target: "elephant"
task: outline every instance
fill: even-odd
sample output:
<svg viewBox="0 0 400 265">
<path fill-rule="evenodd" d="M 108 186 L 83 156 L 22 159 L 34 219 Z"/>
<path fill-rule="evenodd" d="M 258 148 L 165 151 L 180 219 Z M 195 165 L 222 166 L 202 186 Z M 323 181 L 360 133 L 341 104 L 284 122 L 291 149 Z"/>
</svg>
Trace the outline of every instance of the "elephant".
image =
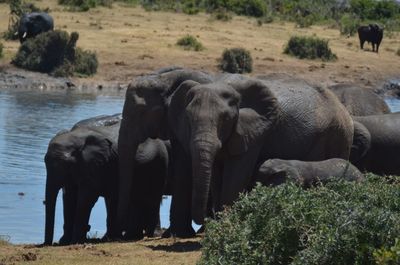
<svg viewBox="0 0 400 265">
<path fill-rule="evenodd" d="M 63 188 L 64 233 L 60 240 L 61 245 L 83 242 L 86 238 L 90 211 L 100 195 L 105 199 L 107 214 L 107 231 L 104 238 L 108 239 L 121 238 L 115 222 L 118 196 L 118 163 L 117 142 L 121 118 L 120 114 L 109 116 L 101 116 L 81 121 L 75 124 L 71 130 L 65 130 L 55 136 L 50 142 L 45 158 L 47 172 L 46 189 L 46 204 L 45 245 L 51 245 L 53 240 L 54 226 L 54 215 L 56 199 L 59 189 Z M 167 171 L 168 156 L 165 144 L 160 140 L 149 140 L 138 146 L 138 151 L 132 162 L 138 168 L 138 174 L 149 184 L 142 190 L 148 195 L 142 202 L 143 211 L 141 216 L 135 216 L 136 205 L 132 200 L 130 206 L 130 222 L 124 229 L 126 237 L 141 229 L 146 231 L 146 235 L 152 236 L 159 221 L 159 209 Z"/>
<path fill-rule="evenodd" d="M 17 31 L 20 43 L 23 43 L 26 39 L 35 37 L 41 33 L 53 30 L 54 28 L 54 22 L 52 17 L 48 14 L 44 12 L 34 12 L 30 13 L 24 13 L 19 22 L 18 33 Z"/>
<path fill-rule="evenodd" d="M 351 162 L 362 171 L 366 171 L 381 175 L 400 175 L 400 156 L 399 152 L 400 148 L 400 113 L 391 113 L 388 114 L 353 117 L 354 124 L 358 124 L 355 131 L 353 149 L 359 149 L 363 151 L 356 155 L 352 155 Z"/>
<path fill-rule="evenodd" d="M 349 113 L 353 116 L 363 116 L 379 114 L 385 114 L 391 112 L 389 108 L 384 99 L 375 93 L 370 89 L 361 87 L 355 84 L 345 83 L 341 84 L 338 84 L 328 87 L 338 98 L 341 103 L 345 106 Z"/>
<path fill-rule="evenodd" d="M 198 224 L 203 224 L 210 193 L 215 210 L 220 211 L 223 206 L 232 204 L 249 184 L 258 162 L 271 158 L 298 159 L 309 161 L 336 158 L 348 159 L 353 135 L 353 124 L 350 116 L 338 99 L 327 89 L 312 87 L 302 80 L 296 79 L 261 80 L 249 78 L 239 75 L 225 75 L 212 83 L 203 84 L 190 80 L 183 82 L 175 91 L 171 97 L 168 113 L 169 122 L 173 137 L 171 141 L 179 152 L 173 152 L 175 158 L 186 171 L 175 185 L 177 191 L 173 196 L 171 208 L 179 207 L 181 215 L 190 217 Z M 185 176 L 193 176 L 188 180 L 184 180 Z M 181 183 L 186 183 L 186 187 L 180 187 Z M 174 205 L 175 198 L 179 206 Z"/>
<path fill-rule="evenodd" d="M 372 43 L 372 51 L 378 53 L 379 47 L 383 37 L 383 33 L 384 29 L 377 24 L 373 23 L 375 24 L 364 25 L 357 28 L 360 43 L 360 47 L 362 50 L 365 42 L 366 41 Z"/>
<path fill-rule="evenodd" d="M 129 219 L 129 206 L 131 196 L 138 196 L 130 189 L 133 185 L 140 189 L 141 177 L 135 165 L 131 162 L 134 158 L 140 143 L 145 142 L 148 137 L 169 140 L 169 130 L 166 116 L 169 102 L 172 93 L 180 84 L 186 80 L 194 80 L 201 83 L 207 83 L 212 82 L 213 77 L 206 73 L 184 68 L 171 67 L 142 76 L 130 83 L 126 92 L 125 101 L 123 109 L 121 125 L 118 139 L 119 161 L 119 192 L 117 222 L 118 222 L 118 229 L 122 231 Z M 171 160 L 174 176 L 180 172 L 175 172 L 175 168 L 179 169 L 182 165 L 176 165 L 176 159 Z M 168 191 L 173 193 L 175 178 L 172 175 Z M 172 158 L 174 158 L 173 144 L 171 142 L 171 148 Z M 144 199 L 141 195 L 137 200 Z"/>
<path fill-rule="evenodd" d="M 255 175 L 254 182 L 259 182 L 263 185 L 268 186 L 276 186 L 291 181 L 305 188 L 317 185 L 320 183 L 324 184 L 329 181 L 341 179 L 352 181 L 360 182 L 364 180 L 363 174 L 353 165 L 349 161 L 337 158 L 327 159 L 329 160 L 307 162 L 303 161 L 295 160 L 270 159 L 262 163 Z"/>
</svg>

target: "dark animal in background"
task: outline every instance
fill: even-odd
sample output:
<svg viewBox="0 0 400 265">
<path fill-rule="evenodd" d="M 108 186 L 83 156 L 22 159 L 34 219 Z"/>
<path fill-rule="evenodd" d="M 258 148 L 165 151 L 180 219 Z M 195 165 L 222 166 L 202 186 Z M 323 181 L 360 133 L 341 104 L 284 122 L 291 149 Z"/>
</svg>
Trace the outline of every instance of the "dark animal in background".
<svg viewBox="0 0 400 265">
<path fill-rule="evenodd" d="M 29 13 L 23 15 L 19 22 L 18 35 L 20 42 L 23 43 L 27 38 L 31 38 L 36 36 L 41 33 L 53 30 L 54 26 L 53 18 L 48 14 L 44 12 L 35 12 Z"/>
<path fill-rule="evenodd" d="M 294 160 L 271 159 L 264 162 L 260 167 L 255 175 L 254 181 L 267 186 L 274 186 L 289 182 L 293 182 L 305 188 L 313 186 L 319 183 L 325 183 L 329 181 L 341 179 L 345 180 L 358 182 L 363 180 L 364 178 L 363 174 L 355 167 L 349 161 L 337 158 L 327 159 L 329 160 L 309 162 Z"/>
<path fill-rule="evenodd" d="M 370 24 L 367 26 L 360 26 L 358 29 L 358 34 L 360 42 L 360 47 L 362 50 L 365 42 L 366 41 L 372 44 L 372 51 L 374 51 L 378 53 L 380 43 L 381 43 L 383 36 L 383 28 L 376 24 Z"/>
</svg>

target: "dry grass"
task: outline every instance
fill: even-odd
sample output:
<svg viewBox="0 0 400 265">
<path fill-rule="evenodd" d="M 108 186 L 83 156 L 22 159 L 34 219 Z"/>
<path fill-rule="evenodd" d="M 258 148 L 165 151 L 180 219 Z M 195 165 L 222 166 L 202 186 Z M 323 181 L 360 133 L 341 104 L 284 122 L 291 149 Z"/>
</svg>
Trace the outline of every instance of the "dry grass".
<svg viewBox="0 0 400 265">
<path fill-rule="evenodd" d="M 50 265 L 56 264 L 59 265 L 69 265 L 82 264 L 86 265 L 111 264 L 115 265 L 124 264 L 147 265 L 152 264 L 157 265 L 174 264 L 178 265 L 183 264 L 195 264 L 200 256 L 200 247 L 199 238 L 187 240 L 159 239 L 148 239 L 134 243 L 116 243 L 94 244 L 76 245 L 64 247 L 38 247 L 31 245 L 0 245 L 0 265 L 19 264 L 24 264 L 37 265 L 35 264 Z"/>
<path fill-rule="evenodd" d="M 77 46 L 97 52 L 100 63 L 97 76 L 92 79 L 128 81 L 138 74 L 173 64 L 211 71 L 217 71 L 217 61 L 225 48 L 242 47 L 251 51 L 254 62 L 254 74 L 265 74 L 275 72 L 282 72 L 296 75 L 320 84 L 329 84 L 341 81 L 352 81 L 367 85 L 373 85 L 386 78 L 398 75 L 398 57 L 387 47 L 398 47 L 400 40 L 398 33 L 391 39 L 385 37 L 379 54 L 360 50 L 357 37 L 347 38 L 339 35 L 339 30 L 316 26 L 306 29 L 296 28 L 292 23 L 276 22 L 258 26 L 255 19 L 235 16 L 230 22 L 212 21 L 210 15 L 204 13 L 194 16 L 164 12 L 146 12 L 140 7 L 129 7 L 115 3 L 113 8 L 98 8 L 82 13 L 65 12 L 63 7 L 58 6 L 55 0 L 35 2 L 40 6 L 49 6 L 52 10 L 56 28 L 72 31 L 77 31 L 81 34 Z M 338 55 L 338 62 L 322 64 L 318 61 L 299 60 L 283 54 L 283 47 L 292 35 L 314 35 L 328 40 L 333 52 Z M 185 51 L 175 45 L 176 41 L 186 34 L 196 36 L 203 44 L 206 49 L 200 52 Z M 8 5 L 0 4 L 0 31 L 4 31 L 7 26 Z M 16 52 L 19 42 L 5 42 L 6 61 Z"/>
</svg>

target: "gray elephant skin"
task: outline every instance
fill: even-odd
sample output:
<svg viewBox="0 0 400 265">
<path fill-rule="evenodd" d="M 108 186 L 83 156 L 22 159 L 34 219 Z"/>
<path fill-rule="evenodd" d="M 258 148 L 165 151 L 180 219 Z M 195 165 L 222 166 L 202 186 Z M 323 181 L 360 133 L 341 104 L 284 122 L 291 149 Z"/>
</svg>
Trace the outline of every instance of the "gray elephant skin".
<svg viewBox="0 0 400 265">
<path fill-rule="evenodd" d="M 324 184 L 329 181 L 343 179 L 343 180 L 360 182 L 364 180 L 363 174 L 353 165 L 349 161 L 337 158 L 327 159 L 329 160 L 308 162 L 296 160 L 271 159 L 264 162 L 259 168 L 255 176 L 254 181 L 262 184 L 266 186 L 276 186 L 288 182 L 293 182 L 305 188 L 317 185 L 320 183 Z"/>
<path fill-rule="evenodd" d="M 62 187 L 63 193 L 64 232 L 59 243 L 63 245 L 85 241 L 89 218 L 92 207 L 100 196 L 104 197 L 107 211 L 107 230 L 105 238 L 111 239 L 118 237 L 115 223 L 118 194 L 118 165 L 117 142 L 121 118 L 120 114 L 110 116 L 105 115 L 81 121 L 74 125 L 71 130 L 66 130 L 58 134 L 50 141 L 45 159 L 47 173 L 45 202 L 46 208 L 45 245 L 51 245 L 53 241 L 55 205 L 58 192 Z M 149 208 L 140 219 L 146 219 L 147 229 L 151 234 L 151 224 L 159 220 L 158 210 L 162 195 L 159 191 L 163 189 L 165 179 L 166 169 L 161 167 L 166 164 L 165 157 L 160 158 L 159 152 L 164 156 L 165 147 L 160 140 L 150 140 L 140 146 L 138 154 L 134 159 L 140 175 L 155 173 L 155 170 L 160 170 L 158 174 L 148 175 L 148 181 L 153 181 L 151 188 L 146 189 L 152 191 L 143 203 L 148 206 L 152 201 L 155 209 Z M 137 230 L 141 224 L 130 223 L 126 229 L 128 234 L 133 230 Z M 149 216 L 155 212 L 157 212 L 156 216 Z M 157 191 L 161 194 L 154 195 Z M 132 206 L 131 211 L 135 210 Z"/>
<path fill-rule="evenodd" d="M 389 108 L 384 99 L 375 93 L 370 89 L 361 87 L 355 84 L 346 83 L 342 84 L 339 84 L 328 87 L 338 98 L 341 103 L 345 106 L 349 113 L 353 116 L 363 116 L 379 114 L 385 114 L 391 112 Z"/>
<path fill-rule="evenodd" d="M 400 175 L 400 113 L 392 113 L 390 114 L 374 115 L 359 117 L 353 117 L 355 126 L 355 135 L 352 150 L 355 154 L 351 156 L 351 162 L 361 170 L 370 172 L 381 175 Z"/>
<path fill-rule="evenodd" d="M 359 38 L 360 44 L 360 48 L 363 49 L 364 44 L 366 41 L 372 44 L 372 51 L 378 53 L 379 47 L 383 37 L 383 33 L 384 29 L 379 26 L 379 25 L 375 23 L 367 25 L 361 26 L 357 29 Z"/>
<path fill-rule="evenodd" d="M 123 156 L 120 149 L 120 184 L 122 188 L 130 183 L 125 179 L 132 179 L 133 168 L 126 163 L 135 151 L 135 146 L 153 133 L 153 137 L 162 134 L 161 128 L 168 128 L 174 160 L 174 188 L 171 209 L 171 232 L 178 236 L 189 236 L 193 234 L 191 223 L 192 219 L 199 224 L 203 223 L 210 195 L 215 209 L 219 210 L 223 205 L 231 204 L 250 182 L 257 163 L 272 158 L 311 160 L 322 160 L 336 157 L 348 159 L 353 135 L 353 125 L 349 114 L 338 100 L 330 91 L 320 88 L 315 88 L 300 80 L 257 80 L 238 75 L 220 75 L 215 77 L 199 72 L 185 69 L 141 78 L 129 86 L 124 107 L 119 143 L 124 144 L 126 149 Z M 144 117 L 152 118 L 152 125 L 143 124 L 139 127 L 140 119 L 134 116 L 138 108 Z M 120 193 L 120 203 L 125 201 L 124 194 Z M 140 131 L 127 130 L 134 127 L 144 129 Z M 123 208 L 119 208 L 119 213 L 123 214 Z"/>
<path fill-rule="evenodd" d="M 18 32 L 18 36 L 21 43 L 23 43 L 26 39 L 34 37 L 41 33 L 53 30 L 54 26 L 54 22 L 52 17 L 48 14 L 44 12 L 33 12 L 31 13 L 27 13 L 22 16 L 19 23 Z"/>
</svg>

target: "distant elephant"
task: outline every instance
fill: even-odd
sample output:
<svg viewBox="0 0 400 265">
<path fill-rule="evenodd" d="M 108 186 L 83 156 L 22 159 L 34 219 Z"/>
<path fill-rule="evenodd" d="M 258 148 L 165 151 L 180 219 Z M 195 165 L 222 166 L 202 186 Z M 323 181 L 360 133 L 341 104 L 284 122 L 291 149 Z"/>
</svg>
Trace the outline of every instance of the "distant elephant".
<svg viewBox="0 0 400 265">
<path fill-rule="evenodd" d="M 190 80 L 182 83 L 171 96 L 168 113 L 170 129 L 174 138 L 171 140 L 178 152 L 174 152 L 174 158 L 185 172 L 180 174 L 181 178 L 174 186 L 175 190 L 171 207 L 179 207 L 198 224 L 203 224 L 210 191 L 216 210 L 221 210 L 224 205 L 230 205 L 249 184 L 258 163 L 270 158 L 297 159 L 309 161 L 336 158 L 348 159 L 353 135 L 353 124 L 350 116 L 338 99 L 327 89 L 310 87 L 304 80 L 294 79 L 262 80 L 247 78 L 240 75 L 227 75 L 219 78 L 215 83 L 203 84 Z M 184 180 L 191 175 L 192 179 Z"/>
<path fill-rule="evenodd" d="M 378 54 L 379 47 L 383 37 L 383 33 L 384 29 L 382 28 L 377 24 L 370 24 L 367 26 L 360 26 L 358 29 L 358 34 L 360 42 L 360 47 L 362 50 L 365 42 L 366 41 L 372 44 L 372 51 L 376 51 Z"/>
<path fill-rule="evenodd" d="M 347 84 L 339 84 L 328 87 L 338 98 L 340 102 L 344 105 L 350 114 L 354 116 L 363 116 L 379 114 L 385 114 L 391 112 L 389 108 L 384 99 L 375 93 L 370 89 L 361 87 L 355 84 Z"/>
<path fill-rule="evenodd" d="M 131 162 L 134 158 L 139 145 L 150 137 L 154 138 L 169 139 L 169 128 L 167 118 L 167 114 L 170 97 L 177 87 L 186 80 L 194 80 L 201 83 L 207 83 L 212 82 L 213 77 L 206 73 L 189 69 L 178 69 L 174 67 L 169 69 L 165 68 L 160 71 L 140 77 L 135 80 L 130 84 L 127 89 L 118 141 L 119 157 L 119 178 L 120 184 L 118 206 L 118 225 L 120 230 L 124 227 L 128 219 L 130 199 L 132 192 L 132 183 L 137 184 L 141 182 L 141 177 L 137 172 L 136 166 Z M 179 168 L 183 165 L 178 165 L 175 158 L 172 160 L 173 168 Z M 189 233 L 194 234 L 193 228 Z M 179 174 L 179 170 L 173 174 Z M 173 177 L 171 182 L 176 181 Z M 173 212 L 177 209 L 170 209 Z M 140 185 L 136 185 L 138 189 Z"/>
<path fill-rule="evenodd" d="M 18 32 L 18 36 L 21 43 L 23 43 L 27 38 L 31 38 L 36 36 L 41 33 L 53 30 L 54 26 L 53 18 L 48 14 L 44 12 L 33 12 L 31 13 L 27 13 L 22 16 L 19 22 Z"/>
<path fill-rule="evenodd" d="M 354 137 L 355 141 L 354 146 L 365 150 L 363 155 L 358 155 L 354 157 L 352 163 L 361 170 L 370 172 L 381 175 L 400 175 L 400 113 L 393 113 L 389 114 L 375 115 L 360 117 L 353 117 L 354 121 L 359 123 L 359 124 Z"/>
<path fill-rule="evenodd" d="M 82 242 L 86 239 L 86 235 L 90 212 L 99 196 L 104 196 L 107 212 L 107 231 L 105 238 L 115 238 L 120 237 L 115 223 L 118 194 L 118 164 L 117 141 L 121 118 L 120 114 L 112 116 L 101 116 L 78 122 L 70 131 L 64 131 L 54 137 L 50 142 L 45 158 L 47 171 L 46 192 L 46 211 L 45 244 L 50 245 L 53 240 L 55 203 L 59 188 L 63 189 L 64 233 L 59 244 L 68 244 Z M 159 209 L 167 171 L 166 148 L 162 140 L 149 140 L 138 146 L 138 151 L 132 162 L 136 167 L 139 175 L 147 185 L 142 187 L 137 193 L 146 194 L 140 206 L 130 197 L 130 222 L 124 228 L 126 239 L 139 229 L 142 235 L 144 229 L 148 237 L 152 235 L 159 221 Z M 141 216 L 136 216 L 137 208 L 142 206 Z"/>
<path fill-rule="evenodd" d="M 342 159 L 334 158 L 329 160 L 309 162 L 293 160 L 270 159 L 262 163 L 255 175 L 254 182 L 259 182 L 266 186 L 276 186 L 290 181 L 296 183 L 305 188 L 317 185 L 319 183 L 325 183 L 329 181 L 342 179 L 344 180 L 360 182 L 360 181 L 365 180 L 363 174 L 354 166 L 348 161 Z"/>
</svg>

